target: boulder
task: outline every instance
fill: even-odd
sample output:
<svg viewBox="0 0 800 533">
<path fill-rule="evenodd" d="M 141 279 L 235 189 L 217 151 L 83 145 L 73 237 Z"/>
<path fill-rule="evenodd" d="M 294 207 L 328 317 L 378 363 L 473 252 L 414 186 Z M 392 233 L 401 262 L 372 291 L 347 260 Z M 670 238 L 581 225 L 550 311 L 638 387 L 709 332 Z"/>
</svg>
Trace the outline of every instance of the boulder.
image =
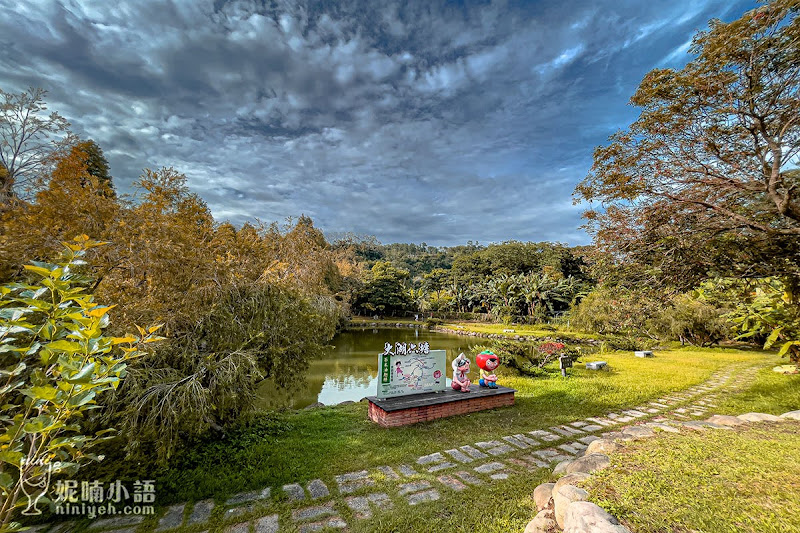
<svg viewBox="0 0 800 533">
<path fill-rule="evenodd" d="M 566 471 L 568 474 L 576 472 L 580 472 L 589 473 L 607 468 L 610 466 L 610 460 L 607 455 L 599 453 L 593 453 L 573 461 L 566 467 Z"/>
<path fill-rule="evenodd" d="M 588 498 L 588 491 L 571 485 L 565 485 L 560 487 L 558 492 L 554 494 L 553 498 L 554 502 L 555 520 L 559 527 L 563 529 L 564 525 L 564 519 L 568 506 L 574 502 L 581 501 L 586 501 Z"/>
<path fill-rule="evenodd" d="M 735 416 L 725 415 L 713 415 L 707 419 L 707 422 L 719 425 L 734 427 L 747 423 Z"/>
<path fill-rule="evenodd" d="M 540 511 L 547 507 L 552 496 L 552 492 L 555 485 L 555 483 L 545 483 L 541 484 L 534 489 L 534 494 L 533 496 L 538 510 Z"/>
<path fill-rule="evenodd" d="M 524 533 L 548 533 L 552 531 L 556 528 L 556 523 L 554 517 L 553 510 L 541 510 L 526 526 Z"/>
<path fill-rule="evenodd" d="M 551 494 L 555 495 L 562 486 L 567 485 L 577 485 L 591 477 L 589 474 L 582 472 L 576 472 L 564 476 L 557 481 L 556 481 Z"/>
<path fill-rule="evenodd" d="M 575 460 L 572 459 L 565 459 L 557 464 L 553 471 L 554 475 L 558 476 L 562 474 L 567 473 L 567 469 L 570 464 Z"/>
<path fill-rule="evenodd" d="M 755 413 L 751 412 L 740 415 L 736 418 L 749 422 L 762 422 L 760 421 L 773 422 L 779 421 L 782 419 L 777 416 L 763 413 Z"/>
<path fill-rule="evenodd" d="M 630 530 L 620 524 L 618 520 L 597 505 L 586 501 L 577 501 L 569 505 L 565 514 L 563 525 L 564 533 L 630 533 Z"/>
<path fill-rule="evenodd" d="M 600 439 L 592 442 L 588 445 L 585 455 L 590 455 L 594 453 L 603 453 L 605 454 L 612 453 L 621 449 L 622 445 L 612 440 L 604 439 Z"/>
<path fill-rule="evenodd" d="M 790 411 L 779 416 L 783 419 L 800 420 L 800 410 L 796 410 L 794 411 Z"/>
<path fill-rule="evenodd" d="M 651 428 L 641 425 L 636 425 L 638 426 L 633 426 L 623 429 L 622 433 L 630 436 L 636 439 L 640 438 L 644 438 L 651 437 L 655 436 L 655 432 Z"/>
</svg>

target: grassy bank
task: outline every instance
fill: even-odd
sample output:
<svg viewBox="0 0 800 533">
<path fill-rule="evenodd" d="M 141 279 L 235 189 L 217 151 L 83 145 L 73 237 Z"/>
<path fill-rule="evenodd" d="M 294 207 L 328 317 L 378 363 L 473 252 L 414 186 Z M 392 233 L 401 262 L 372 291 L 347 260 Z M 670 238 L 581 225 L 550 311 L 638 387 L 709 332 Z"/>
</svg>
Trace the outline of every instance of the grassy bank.
<svg viewBox="0 0 800 533">
<path fill-rule="evenodd" d="M 612 456 L 612 466 L 592 480 L 589 491 L 594 501 L 616 516 L 637 533 L 680 531 L 783 533 L 800 531 L 796 510 L 800 508 L 800 473 L 797 468 L 797 458 L 800 453 L 800 422 L 785 422 L 778 424 L 761 424 L 734 431 L 721 430 L 677 435 L 662 435 L 646 441 L 638 442 L 627 450 Z"/>
<path fill-rule="evenodd" d="M 375 466 L 413 461 L 417 456 L 508 434 L 541 429 L 580 418 L 601 415 L 615 409 L 635 406 L 673 391 L 687 388 L 708 378 L 715 370 L 733 364 L 771 364 L 775 355 L 758 352 L 690 349 L 660 352 L 652 359 L 639 359 L 627 352 L 603 354 L 612 371 L 588 371 L 577 364 L 566 380 L 554 369 L 541 378 L 514 377 L 508 369 L 500 373 L 501 384 L 517 389 L 516 405 L 510 408 L 488 411 L 395 429 L 382 429 L 367 421 L 365 403 L 297 412 L 264 413 L 253 416 L 249 424 L 243 425 L 225 438 L 198 443 L 175 459 L 169 469 L 158 473 L 159 495 L 164 503 L 215 497 L 221 498 L 239 491 L 320 478 L 330 480 L 335 474 Z"/>
</svg>

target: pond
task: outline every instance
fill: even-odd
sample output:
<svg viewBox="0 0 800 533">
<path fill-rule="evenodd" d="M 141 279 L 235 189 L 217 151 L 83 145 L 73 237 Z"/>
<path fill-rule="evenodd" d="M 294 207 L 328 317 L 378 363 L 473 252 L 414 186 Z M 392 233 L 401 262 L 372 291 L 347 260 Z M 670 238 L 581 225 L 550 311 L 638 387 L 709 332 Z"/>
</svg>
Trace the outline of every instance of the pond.
<svg viewBox="0 0 800 533">
<path fill-rule="evenodd" d="M 378 373 L 378 355 L 383 352 L 385 342 L 397 342 L 416 343 L 428 341 L 432 350 L 447 349 L 447 366 L 449 370 L 452 359 L 462 352 L 472 355 L 469 351 L 472 347 L 481 343 L 484 339 L 433 332 L 422 328 L 379 328 L 343 331 L 329 342 L 333 346 L 323 358 L 311 362 L 304 382 L 296 384 L 289 390 L 276 388 L 271 380 L 263 380 L 258 391 L 258 407 L 264 409 L 286 407 L 299 409 L 318 402 L 329 406 L 346 401 L 360 401 L 363 397 L 376 395 Z M 472 374 L 477 375 L 477 368 L 473 364 Z"/>
</svg>

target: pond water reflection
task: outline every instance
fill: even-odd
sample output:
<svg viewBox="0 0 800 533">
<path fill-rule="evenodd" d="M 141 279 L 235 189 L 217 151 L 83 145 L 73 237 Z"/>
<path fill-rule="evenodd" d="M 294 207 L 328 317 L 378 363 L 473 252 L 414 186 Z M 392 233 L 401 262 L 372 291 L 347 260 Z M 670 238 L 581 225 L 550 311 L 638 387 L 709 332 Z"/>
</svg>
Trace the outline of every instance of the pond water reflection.
<svg viewBox="0 0 800 533">
<path fill-rule="evenodd" d="M 311 362 L 304 382 L 295 384 L 290 390 L 277 389 L 270 380 L 263 380 L 258 391 L 258 408 L 271 408 L 288 407 L 297 409 L 319 402 L 328 405 L 337 404 L 346 401 L 358 401 L 362 398 L 376 394 L 378 370 L 378 356 L 383 350 L 385 342 L 397 342 L 416 343 L 428 341 L 431 349 L 447 349 L 447 366 L 449 370 L 452 359 L 462 352 L 472 355 L 468 351 L 483 339 L 444 334 L 416 328 L 391 329 L 380 328 L 376 329 L 348 330 L 337 335 L 331 342 L 333 346 L 325 357 Z M 473 366 L 472 373 L 477 376 L 477 367 Z"/>
</svg>

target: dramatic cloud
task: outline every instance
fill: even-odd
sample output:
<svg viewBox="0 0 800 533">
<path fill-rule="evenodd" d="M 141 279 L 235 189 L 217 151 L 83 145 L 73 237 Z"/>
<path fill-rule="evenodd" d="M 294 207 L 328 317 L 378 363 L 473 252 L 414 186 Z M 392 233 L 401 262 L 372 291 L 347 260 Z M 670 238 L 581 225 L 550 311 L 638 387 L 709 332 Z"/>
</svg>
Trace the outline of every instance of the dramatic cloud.
<svg viewBox="0 0 800 533">
<path fill-rule="evenodd" d="M 571 192 L 590 167 L 593 148 L 636 117 L 626 102 L 648 69 L 685 64 L 691 36 L 711 18 L 733 19 L 755 6 L 755 2 L 726 0 L 651 2 L 616 0 L 509 3 L 314 2 L 89 0 L 56 2 L 0 0 L 0 89 L 17 92 L 31 85 L 47 89 L 49 106 L 69 119 L 80 136 L 94 139 L 105 149 L 118 190 L 128 192 L 143 167 L 172 166 L 185 173 L 218 219 L 272 221 L 307 213 L 324 231 L 375 234 L 382 242 L 462 243 L 466 241 L 547 240 L 584 244 L 589 238 L 579 229 L 581 206 L 572 206 Z"/>
</svg>

